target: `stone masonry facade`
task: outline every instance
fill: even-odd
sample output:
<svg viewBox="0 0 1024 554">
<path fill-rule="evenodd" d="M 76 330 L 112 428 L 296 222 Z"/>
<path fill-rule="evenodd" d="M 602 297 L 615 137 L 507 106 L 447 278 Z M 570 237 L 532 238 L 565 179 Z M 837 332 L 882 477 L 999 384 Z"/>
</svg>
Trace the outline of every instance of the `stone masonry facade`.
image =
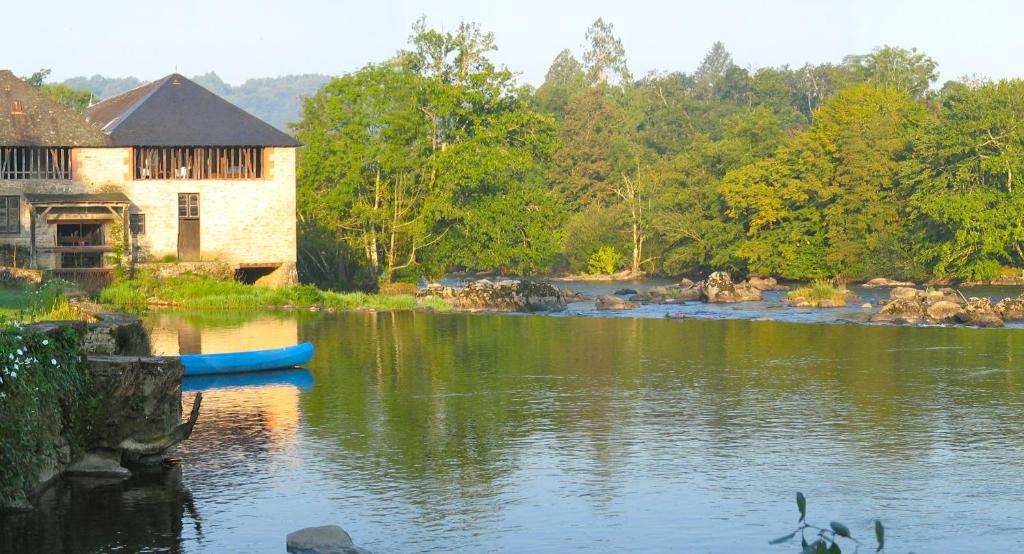
<svg viewBox="0 0 1024 554">
<path fill-rule="evenodd" d="M 19 196 L 23 194 L 86 194 L 120 192 L 130 200 L 129 213 L 144 215 L 144 233 L 131 236 L 139 262 L 154 261 L 178 255 L 178 193 L 198 193 L 200 201 L 200 260 L 205 261 L 221 261 L 235 267 L 263 266 L 270 267 L 279 266 L 283 272 L 294 274 L 296 257 L 295 149 L 288 147 L 265 147 L 262 179 L 218 180 L 179 179 L 165 180 L 134 180 L 132 173 L 132 147 L 108 147 L 104 148 L 73 148 L 72 153 L 72 179 L 60 181 L 24 180 L 0 180 L 0 196 Z M 58 255 L 44 251 L 56 245 L 56 227 L 43 217 L 36 217 L 36 265 L 42 269 L 56 269 L 59 264 Z M 20 205 L 21 233 L 0 235 L 0 242 L 17 245 L 28 250 L 30 243 L 30 206 L 23 196 Z M 116 242 L 109 217 L 104 224 L 104 238 L 109 245 Z"/>
</svg>

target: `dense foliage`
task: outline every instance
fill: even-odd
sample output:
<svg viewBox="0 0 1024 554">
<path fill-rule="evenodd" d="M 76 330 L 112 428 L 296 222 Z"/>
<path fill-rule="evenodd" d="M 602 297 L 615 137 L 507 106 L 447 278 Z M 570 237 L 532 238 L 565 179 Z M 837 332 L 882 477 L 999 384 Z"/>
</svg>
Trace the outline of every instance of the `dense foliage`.
<svg viewBox="0 0 1024 554">
<path fill-rule="evenodd" d="M 987 279 L 1024 262 L 1024 201 L 1020 184 L 1024 82 L 952 81 L 936 91 L 937 63 L 921 52 L 888 46 L 832 64 L 752 69 L 739 67 L 722 43 L 716 43 L 694 72 L 653 73 L 634 79 L 625 52 L 611 24 L 599 19 L 587 32 L 581 58 L 566 49 L 557 55 L 541 86 L 515 88 L 510 71 L 493 66 L 486 55 L 496 48 L 491 35 L 468 23 L 447 34 L 416 24 L 409 51 L 334 80 L 307 102 L 296 133 L 307 145 L 299 167 L 303 275 L 330 286 L 365 285 L 459 269 L 521 273 L 605 271 L 610 268 L 668 274 L 700 274 L 716 269 L 797 279 L 927 278 Z M 609 263 L 611 252 L 623 255 Z"/>
<path fill-rule="evenodd" d="M 26 332 L 20 324 L 9 321 L 0 322 L 0 503 L 23 499 L 46 460 L 45 455 L 54 447 L 50 443 L 57 434 L 51 431 L 53 427 L 70 427 L 73 422 L 86 416 L 88 406 L 89 375 L 78 355 L 78 336 L 69 326 L 53 336 Z M 67 446 L 73 451 L 84 446 L 73 442 Z"/>
</svg>

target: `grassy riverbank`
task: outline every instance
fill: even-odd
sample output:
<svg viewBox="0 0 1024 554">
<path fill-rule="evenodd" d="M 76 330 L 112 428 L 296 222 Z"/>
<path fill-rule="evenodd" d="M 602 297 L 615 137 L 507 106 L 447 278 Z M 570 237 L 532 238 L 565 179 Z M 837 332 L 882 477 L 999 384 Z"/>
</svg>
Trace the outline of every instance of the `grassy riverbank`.
<svg viewBox="0 0 1024 554">
<path fill-rule="evenodd" d="M 342 293 L 322 290 L 310 285 L 295 285 L 273 289 L 203 276 L 185 275 L 165 279 L 143 276 L 136 279 L 117 282 L 100 292 L 98 301 L 124 309 L 139 309 L 153 305 L 200 311 L 215 310 L 254 310 L 288 306 L 295 307 L 316 306 L 341 310 L 370 309 L 381 311 L 410 310 L 416 308 L 427 308 L 442 311 L 450 309 L 448 303 L 436 298 L 419 299 L 409 294 L 393 295 L 371 294 L 359 292 Z"/>
<path fill-rule="evenodd" d="M 40 284 L 22 283 L 10 283 L 0 286 L 0 319 L 8 319 L 27 323 L 37 321 L 82 319 L 84 315 L 71 305 L 67 291 L 75 286 L 61 279 L 51 279 Z"/>
</svg>

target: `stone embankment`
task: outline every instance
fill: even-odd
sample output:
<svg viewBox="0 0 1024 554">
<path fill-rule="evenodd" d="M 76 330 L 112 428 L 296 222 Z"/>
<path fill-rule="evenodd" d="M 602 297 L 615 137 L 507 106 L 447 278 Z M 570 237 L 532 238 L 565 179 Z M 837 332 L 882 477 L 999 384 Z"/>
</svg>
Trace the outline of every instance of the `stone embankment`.
<svg viewBox="0 0 1024 554">
<path fill-rule="evenodd" d="M 0 511 L 32 509 L 31 501 L 63 474 L 123 478 L 131 475 L 131 467 L 157 464 L 164 460 L 170 448 L 189 437 L 199 414 L 202 394 L 197 394 L 187 421 L 182 422 L 181 385 L 184 369 L 177 357 L 149 357 L 149 341 L 139 319 L 125 314 L 98 314 L 95 323 L 76 321 L 39 322 L 25 327 L 25 331 L 55 337 L 67 327 L 73 327 L 80 338 L 79 352 L 85 358 L 90 384 L 85 399 L 91 408 L 85 421 L 65 422 L 55 410 L 52 422 L 47 425 L 50 447 L 41 454 L 43 463 L 25 491 L 16 491 Z M 71 443 L 78 445 L 77 452 L 72 452 Z"/>
</svg>

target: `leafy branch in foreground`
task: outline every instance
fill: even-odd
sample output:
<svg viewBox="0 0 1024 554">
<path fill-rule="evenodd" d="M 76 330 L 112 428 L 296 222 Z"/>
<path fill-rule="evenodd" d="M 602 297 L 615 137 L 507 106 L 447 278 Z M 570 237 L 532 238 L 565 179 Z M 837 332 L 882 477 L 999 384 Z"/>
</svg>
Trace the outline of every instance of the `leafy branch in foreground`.
<svg viewBox="0 0 1024 554">
<path fill-rule="evenodd" d="M 842 550 L 838 540 L 843 539 L 854 544 L 854 552 L 858 551 L 863 544 L 852 536 L 849 527 L 837 521 L 831 521 L 828 528 L 821 527 L 810 524 L 806 521 L 807 506 L 806 497 L 799 491 L 796 496 L 797 507 L 800 514 L 798 521 L 799 525 L 797 529 L 787 535 L 768 541 L 770 545 L 775 545 L 789 542 L 799 534 L 801 538 L 801 554 L 841 554 Z M 880 520 L 876 520 L 874 526 L 877 545 L 875 552 L 880 552 L 884 549 L 885 539 L 885 528 Z M 808 530 L 818 533 L 811 536 L 811 543 L 807 537 Z"/>
</svg>

